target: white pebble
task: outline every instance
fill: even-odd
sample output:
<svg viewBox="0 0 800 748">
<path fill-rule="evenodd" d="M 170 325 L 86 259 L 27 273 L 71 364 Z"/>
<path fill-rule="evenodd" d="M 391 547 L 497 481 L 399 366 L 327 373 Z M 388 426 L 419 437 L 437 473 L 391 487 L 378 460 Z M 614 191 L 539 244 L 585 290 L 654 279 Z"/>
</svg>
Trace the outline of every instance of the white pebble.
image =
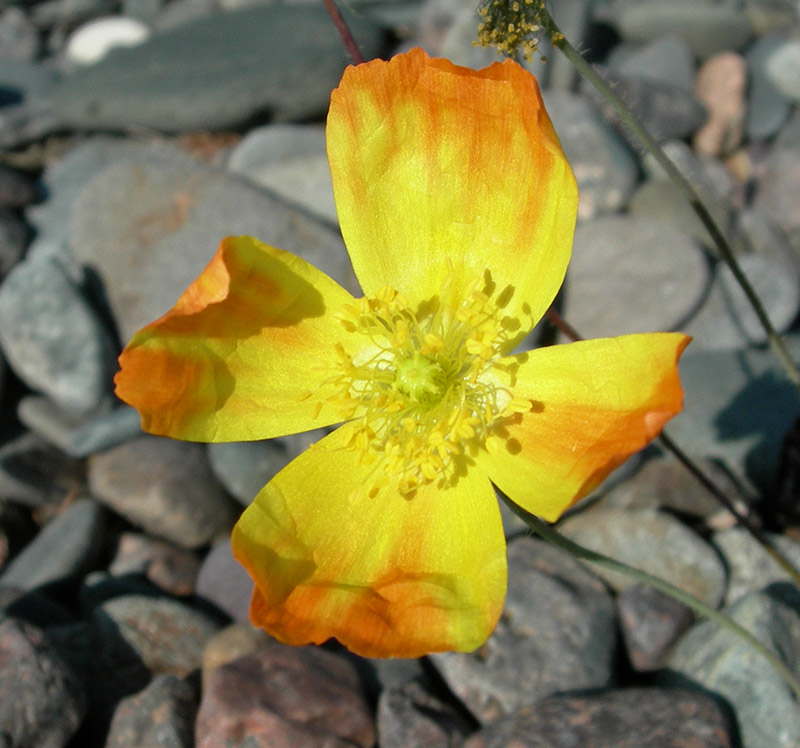
<svg viewBox="0 0 800 748">
<path fill-rule="evenodd" d="M 71 62 L 78 65 L 88 65 L 96 62 L 103 58 L 112 48 L 124 46 L 134 46 L 143 42 L 150 36 L 151 32 L 148 26 L 135 19 L 117 16 L 97 19 L 80 26 L 70 35 L 65 48 L 65 56 Z"/>
</svg>

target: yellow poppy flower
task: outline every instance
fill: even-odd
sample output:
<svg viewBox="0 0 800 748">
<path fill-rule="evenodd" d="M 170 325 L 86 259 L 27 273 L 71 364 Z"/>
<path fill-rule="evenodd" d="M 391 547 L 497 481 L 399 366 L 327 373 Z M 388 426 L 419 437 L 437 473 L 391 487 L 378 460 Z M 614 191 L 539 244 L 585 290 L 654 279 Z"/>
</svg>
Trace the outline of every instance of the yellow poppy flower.
<svg viewBox="0 0 800 748">
<path fill-rule="evenodd" d="M 258 495 L 233 530 L 233 551 L 255 580 L 250 618 L 284 643 L 300 644 L 336 638 L 355 652 L 369 656 L 416 656 L 440 650 L 470 651 L 485 641 L 498 621 L 506 593 L 506 548 L 493 484 L 527 510 L 552 521 L 634 452 L 646 445 L 682 406 L 677 360 L 689 339 L 679 334 L 642 334 L 556 346 L 513 355 L 512 350 L 542 316 L 564 280 L 578 205 L 575 181 L 531 75 L 509 60 L 475 72 L 414 50 L 384 62 L 379 60 L 348 68 L 332 97 L 327 125 L 328 154 L 342 232 L 365 297 L 357 299 L 302 259 L 248 237 L 225 238 L 209 265 L 166 315 L 137 333 L 121 356 L 116 393 L 140 411 L 146 431 L 196 441 L 255 440 L 345 423 L 284 468 Z"/>
</svg>

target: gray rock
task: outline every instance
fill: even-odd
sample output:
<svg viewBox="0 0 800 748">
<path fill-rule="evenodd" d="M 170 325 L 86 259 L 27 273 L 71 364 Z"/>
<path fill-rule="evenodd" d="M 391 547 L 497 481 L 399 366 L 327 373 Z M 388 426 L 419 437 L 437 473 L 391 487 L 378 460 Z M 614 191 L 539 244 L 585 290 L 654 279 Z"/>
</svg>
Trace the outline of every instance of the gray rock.
<svg viewBox="0 0 800 748">
<path fill-rule="evenodd" d="M 236 517 L 236 508 L 213 477 L 202 445 L 145 435 L 93 457 L 89 464 L 89 484 L 94 495 L 134 524 L 155 535 L 187 548 L 193 548 L 207 544 L 221 534 L 229 531 Z"/>
<path fill-rule="evenodd" d="M 371 748 L 376 740 L 373 720 L 360 686 L 358 674 L 352 662 L 319 648 L 305 647 L 287 647 L 271 640 L 256 652 L 216 668 L 207 680 L 196 723 L 196 748 L 215 748 L 219 746 L 266 748 L 270 746 L 302 746 L 309 748 Z"/>
<path fill-rule="evenodd" d="M 26 396 L 20 399 L 17 410 L 18 417 L 22 423 L 42 438 L 72 457 L 81 458 L 109 449 L 142 434 L 138 412 L 127 406 L 119 406 L 112 410 L 85 418 L 76 418 L 58 408 L 52 401 L 40 396 Z"/>
<path fill-rule="evenodd" d="M 800 101 L 800 41 L 794 40 L 789 40 L 773 49 L 765 63 L 765 71 L 769 80 L 782 95 L 791 101 Z"/>
<path fill-rule="evenodd" d="M 668 225 L 673 229 L 691 237 L 710 251 L 716 251 L 707 229 L 689 202 L 684 192 L 671 181 L 659 179 L 649 179 L 639 186 L 630 200 L 629 210 L 632 215 L 656 220 Z M 728 206 L 716 195 L 704 190 L 702 194 L 704 203 L 719 226 L 724 230 L 730 225 L 730 212 Z"/>
<path fill-rule="evenodd" d="M 748 76 L 749 82 L 747 108 L 744 126 L 746 136 L 752 140 L 763 140 L 776 134 L 789 116 L 791 109 L 791 104 L 773 83 L 767 71 L 767 64 L 771 57 L 784 43 L 783 35 L 772 34 L 758 38 L 748 49 L 745 58 L 748 65 Z"/>
<path fill-rule="evenodd" d="M 765 162 L 760 177 L 754 206 L 762 211 L 778 224 L 782 230 L 788 233 L 800 230 L 800 202 L 795 199 L 800 187 L 800 143 L 795 147 L 786 147 L 776 143 Z"/>
<path fill-rule="evenodd" d="M 90 129 L 140 127 L 171 131 L 235 128 L 268 111 L 274 119 L 286 121 L 312 117 L 325 111 L 331 90 L 336 86 L 347 61 L 346 52 L 337 34 L 331 32 L 331 21 L 323 7 L 270 5 L 203 18 L 158 34 L 135 48 L 115 49 L 97 64 L 78 70 L 63 81 L 55 93 L 55 109 L 70 126 Z M 382 45 L 382 32 L 363 17 L 348 12 L 348 20 L 367 60 L 377 55 Z"/>
<path fill-rule="evenodd" d="M 0 208 L 0 280 L 9 273 L 21 258 L 28 243 L 29 232 L 24 222 L 13 213 Z"/>
<path fill-rule="evenodd" d="M 0 96 L 0 125 L 0 148 L 13 148 L 43 137 L 62 126 L 62 122 L 53 110 L 52 98 L 58 76 L 47 66 L 20 59 L 6 57 L 0 59 L 0 69 L 2 69 L 3 89 Z"/>
<path fill-rule="evenodd" d="M 603 76 L 610 82 L 616 93 L 627 105 L 648 131 L 652 135 L 659 141 L 688 137 L 703 125 L 707 118 L 707 110 L 691 92 L 677 86 L 641 78 L 629 78 L 616 74 L 607 73 Z M 586 81 L 582 81 L 581 91 L 594 102 L 603 114 L 605 119 L 614 124 L 618 131 L 625 132 L 625 126 L 613 107 Z"/>
<path fill-rule="evenodd" d="M 311 431 L 265 441 L 216 443 L 208 445 L 209 460 L 213 472 L 225 489 L 243 505 L 247 507 L 274 475 L 292 460 L 325 435 L 326 431 L 318 429 Z"/>
<path fill-rule="evenodd" d="M 573 253 L 567 277 L 564 316 L 584 337 L 592 338 L 630 333 L 679 329 L 701 302 L 708 282 L 708 266 L 702 251 L 692 238 L 657 221 L 641 217 L 627 216 L 608 216 L 577 224 Z"/>
<path fill-rule="evenodd" d="M 612 50 L 607 61 L 610 72 L 625 78 L 632 78 L 665 84 L 689 92 L 693 91 L 695 72 L 694 55 L 687 41 L 676 35 L 663 35 L 641 46 L 633 48 L 624 44 L 619 45 Z"/>
<path fill-rule="evenodd" d="M 774 143 L 775 149 L 786 148 L 800 150 L 800 110 L 797 110 L 783 126 L 776 137 Z"/>
<path fill-rule="evenodd" d="M 625 6 L 619 15 L 618 24 L 620 32 L 626 40 L 644 42 L 666 35 L 676 35 L 686 39 L 695 55 L 704 60 L 721 51 L 742 49 L 752 35 L 751 25 L 746 16 L 733 6 L 701 2 L 683 2 L 679 0 L 646 0 Z"/>
<path fill-rule="evenodd" d="M 166 312 L 209 262 L 219 241 L 227 235 L 249 234 L 279 248 L 299 254 L 355 293 L 358 287 L 338 232 L 230 175 L 203 168 L 160 165 L 151 162 L 127 161 L 115 164 L 96 176 L 83 190 L 72 215 L 71 246 L 76 257 L 97 272 L 104 285 L 122 337 L 127 341 L 139 328 Z"/>
<path fill-rule="evenodd" d="M 639 471 L 604 495 L 600 501 L 603 508 L 630 509 L 664 509 L 708 527 L 730 527 L 736 520 L 721 503 L 672 455 L 648 460 Z M 741 511 L 746 512 L 748 503 L 740 488 L 729 473 L 717 463 L 690 455 L 693 461 L 716 486 L 721 489 L 733 504 Z"/>
<path fill-rule="evenodd" d="M 642 584 L 635 584 L 622 592 L 617 599 L 620 623 L 625 647 L 630 661 L 636 671 L 641 672 L 653 671 L 661 665 L 668 651 L 694 621 L 694 615 L 691 609 L 669 596 L 652 587 Z"/>
<path fill-rule="evenodd" d="M 765 344 L 768 337 L 743 291 L 727 265 L 720 265 L 708 294 L 699 311 L 685 326 L 684 331 L 693 337 L 695 346 L 713 350 L 742 348 L 751 345 Z M 779 333 L 786 332 L 797 316 L 800 305 L 800 278 L 795 263 L 784 260 L 777 256 L 745 255 L 738 258 L 740 266 L 765 307 L 769 319 Z"/>
<path fill-rule="evenodd" d="M 617 509 L 598 506 L 568 517 L 560 527 L 563 534 L 574 542 L 668 581 L 712 606 L 716 606 L 723 598 L 726 581 L 725 569 L 717 553 L 697 534 L 669 514 L 651 509 Z M 616 590 L 624 590 L 636 583 L 630 576 L 591 564 L 592 570 L 604 579 Z"/>
<path fill-rule="evenodd" d="M 464 748 L 572 748 L 670 748 L 674 746 L 696 746 L 700 748 L 732 748 L 733 740 L 727 718 L 718 704 L 709 696 L 676 689 L 632 688 L 585 695 L 555 695 L 528 706 L 488 727 L 483 728 L 464 743 Z"/>
<path fill-rule="evenodd" d="M 119 538 L 114 556 L 109 565 L 108 571 L 111 576 L 141 575 L 157 588 L 177 597 L 188 597 L 194 593 L 196 580 L 200 565 L 200 559 L 195 552 L 142 534 L 123 532 Z"/>
<path fill-rule="evenodd" d="M 86 414 L 95 410 L 110 397 L 111 376 L 115 368 L 116 344 L 83 293 L 57 261 L 29 259 L 15 267 L 0 287 L 0 345 L 11 367 L 27 385 L 44 393 L 65 410 L 78 414 Z"/>
<path fill-rule="evenodd" d="M 23 172 L 0 163 L 0 206 L 5 207 L 18 208 L 25 207 L 39 200 L 41 196 L 41 192 L 32 177 Z"/>
<path fill-rule="evenodd" d="M 638 176 L 638 164 L 634 154 L 610 126 L 603 121 L 587 99 L 567 91 L 551 90 L 543 93 L 547 109 L 575 174 L 579 189 L 579 205 L 578 214 L 580 218 L 590 218 L 599 213 L 615 212 L 626 204 L 635 187 Z"/>
<path fill-rule="evenodd" d="M 17 7 L 5 7 L 0 14 L 0 57 L 32 61 L 37 54 L 39 47 L 38 32 L 23 10 Z"/>
<path fill-rule="evenodd" d="M 43 188 L 47 196 L 45 201 L 32 207 L 26 212 L 26 216 L 36 230 L 36 237 L 29 251 L 29 256 L 56 253 L 63 254 L 68 239 L 70 218 L 74 204 L 83 188 L 98 172 L 116 162 L 127 159 L 152 160 L 164 166 L 195 163 L 188 155 L 173 145 L 165 142 L 114 138 L 107 136 L 94 136 L 81 141 L 46 168 L 42 178 Z"/>
<path fill-rule="evenodd" d="M 335 224 L 338 220 L 333 195 L 330 172 L 327 159 L 324 128 L 316 125 L 303 125 L 275 124 L 251 130 L 231 153 L 227 165 L 229 170 L 270 191 L 283 199 Z"/>
<path fill-rule="evenodd" d="M 747 594 L 760 591 L 777 582 L 790 582 L 790 577 L 758 542 L 747 531 L 740 527 L 734 527 L 713 534 L 712 541 L 721 554 L 727 566 L 729 578 L 725 599 L 725 605 L 732 604 Z M 788 537 L 767 532 L 767 539 L 794 565 L 800 567 L 800 543 Z"/>
<path fill-rule="evenodd" d="M 713 622 L 707 621 L 695 625 L 677 646 L 667 663 L 668 671 L 665 682 L 694 686 L 723 698 L 733 709 L 739 726 L 742 748 L 793 748 L 800 743 L 800 714 L 790 688 L 768 662 L 747 644 Z M 722 611 L 745 628 L 774 652 L 797 674 L 800 664 L 800 617 L 796 590 L 775 590 L 775 594 L 751 593 Z"/>
<path fill-rule="evenodd" d="M 230 540 L 226 539 L 216 544 L 208 554 L 200 568 L 196 582 L 196 595 L 213 604 L 220 610 L 231 617 L 235 621 L 245 623 L 249 622 L 249 607 L 253 589 L 253 583 L 247 571 L 233 558 Z"/>
<path fill-rule="evenodd" d="M 155 677 L 147 687 L 139 693 L 124 699 L 116 707 L 104 748 L 151 748 L 155 746 L 162 748 L 193 748 L 193 729 L 198 699 L 197 687 L 188 680 L 169 674 L 163 674 Z"/>
<path fill-rule="evenodd" d="M 32 10 L 32 20 L 38 27 L 45 28 L 63 25 L 72 25 L 95 16 L 113 13 L 117 4 L 116 0 L 45 0 L 36 4 Z"/>
<path fill-rule="evenodd" d="M 782 439 L 791 427 L 800 407 L 800 396 L 785 376 L 774 354 L 770 350 L 714 351 L 693 350 L 691 345 L 681 360 L 680 371 L 685 394 L 683 411 L 670 422 L 668 430 L 673 439 L 687 452 L 694 455 L 718 458 L 735 476 L 747 478 L 762 490 L 770 491 L 775 479 Z M 786 341 L 796 360 L 800 352 L 800 342 L 793 336 L 786 336 Z"/>
<path fill-rule="evenodd" d="M 441 653 L 431 655 L 431 660 L 449 687 L 481 723 L 487 724 L 541 698 L 560 691 L 605 687 L 611 682 L 616 640 L 614 605 L 605 587 L 566 552 L 532 538 L 520 538 L 508 544 L 509 584 L 505 609 L 496 630 L 486 643 L 473 654 Z"/>
<path fill-rule="evenodd" d="M 231 624 L 223 628 L 209 640 L 204 647 L 203 656 L 202 676 L 203 692 L 207 691 L 210 677 L 216 668 L 233 661 L 245 655 L 253 654 L 263 647 L 269 645 L 271 638 L 265 631 L 259 628 L 255 628 L 252 624 L 240 622 Z"/>
<path fill-rule="evenodd" d="M 79 499 L 50 521 L 30 543 L 7 565 L 0 576 L 0 584 L 28 591 L 38 587 L 76 578 L 87 571 L 97 559 L 105 543 L 104 533 L 106 520 L 106 514 L 102 506 L 89 499 Z"/>
<path fill-rule="evenodd" d="M 82 486 L 84 471 L 80 463 L 32 434 L 28 433 L 15 438 L 0 446 L 0 495 L 5 499 L 33 507 L 40 507 L 59 504 Z"/>
<path fill-rule="evenodd" d="M 165 4 L 165 0 L 123 0 L 122 5 L 122 15 L 140 20 L 152 27 L 155 23 L 159 15 L 163 11 Z"/>
<path fill-rule="evenodd" d="M 183 678 L 201 666 L 204 646 L 222 627 L 207 615 L 176 600 L 137 595 L 129 595 L 105 601 L 98 609 L 116 624 L 121 635 L 153 675 L 168 673 Z"/>
<path fill-rule="evenodd" d="M 460 745 L 471 731 L 471 726 L 454 706 L 443 701 L 427 688 L 423 679 L 413 679 L 403 684 L 382 691 L 378 700 L 377 719 L 378 742 L 381 748 L 406 748 L 411 745 L 417 748 L 447 748 L 454 745 Z"/>
<path fill-rule="evenodd" d="M 59 656 L 39 628 L 12 618 L 0 622 L 0 717 L 2 745 L 11 748 L 61 748 L 67 744 L 79 725 L 86 710 L 86 697 L 75 675 Z"/>
</svg>

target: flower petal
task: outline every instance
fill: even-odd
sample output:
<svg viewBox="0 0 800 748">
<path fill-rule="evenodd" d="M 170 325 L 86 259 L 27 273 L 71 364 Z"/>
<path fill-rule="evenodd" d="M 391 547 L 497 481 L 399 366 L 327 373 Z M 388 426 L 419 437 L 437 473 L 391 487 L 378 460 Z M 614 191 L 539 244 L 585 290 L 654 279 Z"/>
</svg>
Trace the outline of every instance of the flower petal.
<svg viewBox="0 0 800 748">
<path fill-rule="evenodd" d="M 446 280 L 459 300 L 471 283 L 490 275 L 498 292 L 513 293 L 506 313 L 523 319 L 528 328 L 543 315 L 561 285 L 569 259 L 577 207 L 577 190 L 574 177 L 544 108 L 535 79 L 512 60 L 477 71 L 457 66 L 446 60 L 429 58 L 422 50 L 416 49 L 387 61 L 375 60 L 346 70 L 340 85 L 332 94 L 327 126 L 328 152 L 340 225 L 357 275 L 367 296 L 388 284 L 416 302 L 441 293 Z"/>
<path fill-rule="evenodd" d="M 325 406 L 315 419 L 319 400 L 309 394 L 325 396 L 325 370 L 336 365 L 336 343 L 348 335 L 330 314 L 353 299 L 342 287 L 300 258 L 245 236 L 224 239 L 213 259 L 167 314 L 138 332 L 120 356 L 120 370 L 115 379 L 117 396 L 140 411 L 146 432 L 194 441 L 228 441 L 261 439 L 308 430 L 341 420 L 331 407 Z"/>
<path fill-rule="evenodd" d="M 343 447 L 346 436 L 339 429 L 293 461 L 266 486 L 243 515 L 233 532 L 233 551 L 257 584 L 250 608 L 251 620 L 281 641 L 291 644 L 320 643 L 333 636 L 354 652 L 367 656 L 416 657 L 435 650 L 472 650 L 483 643 L 496 625 L 504 601 L 506 581 L 505 545 L 496 497 L 487 477 L 479 470 L 471 470 L 450 488 L 423 487 L 410 499 L 384 487 L 371 497 L 367 495 L 374 466 L 359 466 L 357 453 Z"/>
<path fill-rule="evenodd" d="M 550 521 L 555 521 L 565 509 L 595 488 L 612 470 L 658 435 L 665 422 L 681 411 L 683 394 L 678 375 L 677 360 L 691 338 L 678 333 L 653 333 L 592 340 L 538 349 L 515 357 L 520 363 L 513 389 L 514 397 L 533 401 L 532 409 L 508 425 L 505 443 L 495 454 L 481 453 L 477 460 L 497 486 L 521 507 Z"/>
</svg>

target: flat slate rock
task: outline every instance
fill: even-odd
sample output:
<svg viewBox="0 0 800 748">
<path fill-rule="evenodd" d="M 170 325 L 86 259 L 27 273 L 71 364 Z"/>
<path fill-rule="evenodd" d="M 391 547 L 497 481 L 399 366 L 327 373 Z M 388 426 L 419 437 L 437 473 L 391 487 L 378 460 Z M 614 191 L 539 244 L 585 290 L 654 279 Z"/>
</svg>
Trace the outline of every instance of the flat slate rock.
<svg viewBox="0 0 800 748">
<path fill-rule="evenodd" d="M 77 260 L 94 270 L 102 280 L 121 335 L 125 342 L 140 328 L 165 313 L 210 261 L 220 241 L 226 236 L 249 234 L 272 246 L 299 254 L 354 293 L 358 287 L 339 232 L 234 176 L 197 165 L 157 164 L 148 160 L 125 160 L 109 166 L 86 185 L 73 211 L 69 244 Z"/>
<path fill-rule="evenodd" d="M 113 49 L 104 59 L 67 77 L 55 91 L 55 110 L 70 127 L 93 129 L 139 127 L 170 131 L 235 128 L 268 113 L 276 120 L 296 120 L 322 114 L 348 60 L 346 50 L 323 7 L 275 5 L 245 8 L 200 19 L 157 34 L 138 47 Z M 382 46 L 382 31 L 360 15 L 348 14 L 348 21 L 366 59 L 377 56 Z"/>
<path fill-rule="evenodd" d="M 86 572 L 96 559 L 103 545 L 106 513 L 102 506 L 90 499 L 80 499 L 71 505 L 47 524 L 40 532 L 8 565 L 0 575 L 0 584 L 28 591 L 40 586 L 77 577 Z"/>
<path fill-rule="evenodd" d="M 480 731 L 464 743 L 464 748 L 582 748 L 699 748 L 730 748 L 734 745 L 727 718 L 713 697 L 681 690 L 650 688 L 631 688 L 581 696 L 557 695 L 542 700 Z"/>
<path fill-rule="evenodd" d="M 485 644 L 473 653 L 438 653 L 429 656 L 448 686 L 482 724 L 487 724 L 539 699 L 560 691 L 606 687 L 611 682 L 617 637 L 614 605 L 604 585 L 569 554 L 546 543 L 528 537 L 514 540 L 508 547 L 509 572 L 508 591 L 504 612 L 495 631 Z"/>
</svg>

